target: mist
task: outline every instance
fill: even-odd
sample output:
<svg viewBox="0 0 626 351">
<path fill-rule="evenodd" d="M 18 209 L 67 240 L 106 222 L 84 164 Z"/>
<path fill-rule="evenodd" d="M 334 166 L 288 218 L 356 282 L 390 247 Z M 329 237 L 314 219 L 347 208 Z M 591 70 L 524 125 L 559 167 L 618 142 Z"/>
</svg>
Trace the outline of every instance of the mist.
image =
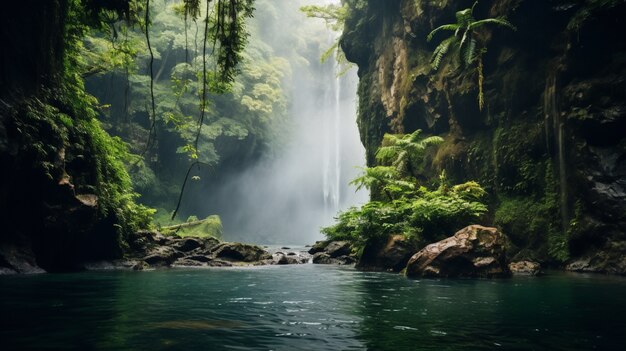
<svg viewBox="0 0 626 351">
<path fill-rule="evenodd" d="M 293 25 L 308 26 L 307 31 L 321 37 L 316 44 L 287 49 L 282 38 L 285 34 L 283 25 L 265 26 L 262 32 L 263 39 L 275 53 L 284 53 L 294 71 L 290 80 L 283 83 L 290 97 L 289 120 L 283 144 L 270 155 L 266 155 L 253 165 L 230 175 L 209 193 L 195 194 L 197 207 L 201 212 L 219 214 L 222 220 L 225 240 L 245 241 L 272 244 L 301 244 L 310 243 L 323 238 L 319 228 L 331 224 L 339 211 L 364 203 L 369 199 L 366 189 L 358 191 L 348 183 L 360 173 L 359 167 L 365 166 L 365 150 L 360 140 L 356 122 L 356 90 L 358 79 L 354 68 L 338 78 L 341 69 L 333 57 L 320 64 L 320 56 L 333 42 L 338 34 L 329 31 L 322 20 L 307 18 L 298 10 L 299 6 L 278 6 L 275 16 L 280 19 L 291 19 Z M 261 12 L 254 20 L 260 23 L 270 20 Z M 290 49 L 296 52 L 287 53 Z"/>
</svg>

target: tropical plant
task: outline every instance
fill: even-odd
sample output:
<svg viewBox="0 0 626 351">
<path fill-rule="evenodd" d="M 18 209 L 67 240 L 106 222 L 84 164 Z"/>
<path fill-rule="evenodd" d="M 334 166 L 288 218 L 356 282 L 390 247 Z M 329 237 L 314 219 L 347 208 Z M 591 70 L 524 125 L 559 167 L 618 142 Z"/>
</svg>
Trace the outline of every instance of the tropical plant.
<svg viewBox="0 0 626 351">
<path fill-rule="evenodd" d="M 441 144 L 442 140 L 438 137 L 419 138 L 420 130 L 406 135 L 386 135 L 382 146 L 376 154 L 378 160 L 388 165 L 365 168 L 362 174 L 351 182 L 358 190 L 364 187 L 369 188 L 372 200 L 359 208 L 353 207 L 337 215 L 337 223 L 321 230 L 330 240 L 349 240 L 356 248 L 362 248 L 369 242 L 382 239 L 394 234 L 402 234 L 416 241 L 424 243 L 431 240 L 438 239 L 479 219 L 488 210 L 483 200 L 486 193 L 478 183 L 472 181 L 449 187 L 444 171 L 439 178 L 439 185 L 434 191 L 419 185 L 414 173 L 405 171 L 411 167 L 420 172 L 422 168 L 428 146 Z"/>
<path fill-rule="evenodd" d="M 479 219 L 487 210 L 486 204 L 482 203 L 485 192 L 476 182 L 468 182 L 450 188 L 440 187 L 433 191 L 423 187 L 408 187 L 403 190 L 401 195 L 387 201 L 371 201 L 359 208 L 353 207 L 339 214 L 336 224 L 322 229 L 323 233 L 331 240 L 350 240 L 357 248 L 362 247 L 369 241 L 385 238 L 393 234 L 401 234 L 425 242 L 440 239 L 461 228 Z"/>
<path fill-rule="evenodd" d="M 507 27 L 515 31 L 516 27 L 502 17 L 498 18 L 488 18 L 480 20 L 476 20 L 473 16 L 473 12 L 478 2 L 477 0 L 470 9 L 469 8 L 456 12 L 456 23 L 442 25 L 436 28 L 428 34 L 427 41 L 430 42 L 438 32 L 445 31 L 450 31 L 455 33 L 441 42 L 435 49 L 431 58 L 431 64 L 434 70 L 438 69 L 444 56 L 454 47 L 458 47 L 458 56 L 461 66 L 466 68 L 476 64 L 477 68 L 479 93 L 478 98 L 479 107 L 482 111 L 484 105 L 483 80 L 484 81 L 482 56 L 486 53 L 486 44 L 480 40 L 476 34 L 476 30 L 486 24 L 494 24 L 500 26 Z"/>
<path fill-rule="evenodd" d="M 382 164 L 394 167 L 401 175 L 410 176 L 414 176 L 417 172 L 421 172 L 423 168 L 424 156 L 429 147 L 438 145 L 442 143 L 443 139 L 438 136 L 420 137 L 421 131 L 419 129 L 410 134 L 385 134 L 383 138 L 382 145 L 377 151 L 375 156 L 377 161 Z"/>
<path fill-rule="evenodd" d="M 342 5 L 331 4 L 323 6 L 315 5 L 302 6 L 300 9 L 307 17 L 323 19 L 330 30 L 337 33 L 343 32 L 344 25 L 349 13 L 349 8 L 347 4 Z M 337 36 L 330 47 L 323 52 L 320 58 L 321 63 L 325 62 L 334 55 L 336 62 L 340 65 L 341 69 L 336 76 L 340 76 L 346 73 L 350 68 L 354 67 L 354 64 L 348 61 L 344 53 L 339 44 L 340 37 Z"/>
</svg>

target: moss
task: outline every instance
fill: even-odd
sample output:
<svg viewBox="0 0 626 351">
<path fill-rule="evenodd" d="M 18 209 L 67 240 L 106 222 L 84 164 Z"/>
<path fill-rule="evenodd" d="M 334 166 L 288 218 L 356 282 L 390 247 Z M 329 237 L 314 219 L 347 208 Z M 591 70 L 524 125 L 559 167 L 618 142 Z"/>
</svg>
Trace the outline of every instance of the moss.
<svg viewBox="0 0 626 351">
<path fill-rule="evenodd" d="M 168 235 L 176 235 L 180 237 L 199 237 L 203 238 L 210 237 L 221 239 L 223 234 L 223 228 L 221 220 L 218 215 L 211 215 L 202 220 L 189 222 L 181 225 L 177 225 L 163 228 L 163 234 Z"/>
</svg>

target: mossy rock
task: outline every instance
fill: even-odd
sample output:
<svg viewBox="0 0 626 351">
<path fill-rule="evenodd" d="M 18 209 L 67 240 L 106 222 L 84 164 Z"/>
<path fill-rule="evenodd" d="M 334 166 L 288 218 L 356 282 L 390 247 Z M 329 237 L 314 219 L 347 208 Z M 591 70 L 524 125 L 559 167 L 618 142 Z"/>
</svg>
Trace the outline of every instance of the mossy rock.
<svg viewBox="0 0 626 351">
<path fill-rule="evenodd" d="M 221 220 L 218 215 L 211 215 L 202 220 L 189 222 L 172 226 L 162 228 L 163 235 L 175 235 L 179 237 L 193 237 L 204 238 L 211 237 L 221 239 L 223 234 L 223 228 Z"/>
</svg>

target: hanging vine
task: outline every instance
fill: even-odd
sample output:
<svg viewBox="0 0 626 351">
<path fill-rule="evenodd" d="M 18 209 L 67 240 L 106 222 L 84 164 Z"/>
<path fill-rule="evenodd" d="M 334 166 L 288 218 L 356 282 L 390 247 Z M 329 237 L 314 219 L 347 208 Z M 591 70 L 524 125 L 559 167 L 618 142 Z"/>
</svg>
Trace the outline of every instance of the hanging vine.
<svg viewBox="0 0 626 351">
<path fill-rule="evenodd" d="M 228 91 L 238 71 L 237 67 L 242 58 L 242 52 L 246 43 L 248 35 L 245 29 L 245 19 L 252 16 L 254 0 L 217 0 L 215 11 L 215 24 L 210 27 L 210 7 L 212 0 L 206 0 L 206 5 L 202 54 L 202 86 L 200 106 L 200 113 L 192 153 L 192 159 L 181 187 L 176 207 L 172 214 L 172 221 L 179 210 L 187 183 L 193 167 L 198 167 L 204 163 L 198 160 L 198 153 L 201 134 L 206 115 L 207 103 L 207 95 L 210 90 L 215 93 L 223 93 Z M 209 86 L 207 71 L 207 43 L 211 38 L 213 42 L 212 54 L 216 57 L 215 63 L 216 75 Z M 200 15 L 200 0 L 184 0 L 185 16 L 190 16 L 195 21 Z"/>
<path fill-rule="evenodd" d="M 149 33 L 150 15 L 150 0 L 146 0 L 145 19 L 145 36 L 150 58 L 149 64 L 150 86 L 151 110 L 150 121 L 151 119 L 151 124 L 148 135 L 148 139 L 146 143 L 146 147 L 142 153 L 142 156 L 144 156 L 152 146 L 156 137 L 156 111 L 154 93 L 154 74 L 153 70 L 154 60 L 154 55 L 151 44 L 150 39 Z"/>
</svg>

